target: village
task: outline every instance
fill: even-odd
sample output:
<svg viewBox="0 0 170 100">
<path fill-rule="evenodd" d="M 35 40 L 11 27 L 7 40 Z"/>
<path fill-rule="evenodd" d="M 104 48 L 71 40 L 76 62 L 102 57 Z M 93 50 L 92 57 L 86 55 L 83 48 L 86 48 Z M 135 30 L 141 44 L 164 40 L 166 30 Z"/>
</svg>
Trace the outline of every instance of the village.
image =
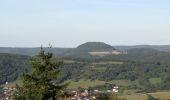
<svg viewBox="0 0 170 100">
<path fill-rule="evenodd" d="M 119 87 L 114 85 L 112 89 L 110 90 L 105 90 L 101 91 L 97 89 L 91 90 L 84 89 L 84 90 L 79 89 L 71 90 L 67 90 L 71 93 L 68 93 L 71 95 L 66 95 L 68 96 L 64 95 L 66 96 L 59 99 L 63 100 L 64 97 L 64 100 L 97 100 L 96 98 L 96 94 L 103 93 L 112 93 L 116 95 L 118 92 Z M 0 93 L 0 100 L 14 100 L 14 95 L 18 95 L 16 94 L 17 90 L 15 87 L 8 87 L 8 82 L 6 82 L 5 85 L 2 90 L 2 93 Z"/>
</svg>

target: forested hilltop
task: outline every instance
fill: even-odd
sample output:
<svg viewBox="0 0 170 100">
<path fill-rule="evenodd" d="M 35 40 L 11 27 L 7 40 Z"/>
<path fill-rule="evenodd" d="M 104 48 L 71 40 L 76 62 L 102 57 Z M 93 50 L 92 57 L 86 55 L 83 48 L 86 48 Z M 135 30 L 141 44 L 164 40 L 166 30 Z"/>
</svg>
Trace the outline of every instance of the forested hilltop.
<svg viewBox="0 0 170 100">
<path fill-rule="evenodd" d="M 55 57 L 53 59 L 54 61 L 59 59 L 60 60 L 64 60 L 64 65 L 60 69 L 61 71 L 59 80 L 56 82 L 61 83 L 66 81 L 79 82 L 82 80 L 99 81 L 104 83 L 94 85 L 93 87 L 103 88 L 104 85 L 106 85 L 105 83 L 114 84 L 120 85 L 121 89 L 137 89 L 146 91 L 166 89 L 170 89 L 170 53 L 167 49 L 165 50 L 160 46 L 159 50 L 157 49 L 145 46 L 146 47 L 138 48 L 122 49 L 116 49 L 119 47 L 113 47 L 107 44 L 100 42 L 89 42 L 79 46 L 76 48 L 68 48 L 70 49 L 62 48 L 59 49 L 53 48 L 51 50 L 47 49 L 45 50 L 53 52 Z M 19 75 L 23 72 L 29 72 L 31 68 L 30 63 L 31 58 L 38 52 L 39 48 L 33 49 L 30 54 L 29 48 L 27 52 L 20 48 L 18 52 L 17 48 L 10 49 L 9 47 L 7 51 L 3 47 L 3 50 L 9 54 L 3 53 L 0 54 L 0 69 L 1 67 L 0 74 L 0 83 L 4 83 L 7 81 L 14 81 L 19 79 Z M 90 54 L 95 52 L 95 55 Z M 0 50 L 2 53 L 2 47 Z M 24 55 L 30 55 L 28 56 L 22 56 Z M 22 55 L 18 53 L 24 54 Z"/>
</svg>

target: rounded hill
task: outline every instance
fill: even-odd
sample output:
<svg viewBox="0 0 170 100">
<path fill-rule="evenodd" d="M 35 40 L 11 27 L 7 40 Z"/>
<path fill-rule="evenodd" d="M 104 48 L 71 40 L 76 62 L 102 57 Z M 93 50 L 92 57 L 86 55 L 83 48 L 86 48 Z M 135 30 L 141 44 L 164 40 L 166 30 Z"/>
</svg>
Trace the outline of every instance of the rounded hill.
<svg viewBox="0 0 170 100">
<path fill-rule="evenodd" d="M 115 50 L 115 48 L 103 42 L 87 42 L 83 44 L 82 44 L 77 47 L 77 49 L 79 49 L 87 51 L 110 51 Z"/>
</svg>

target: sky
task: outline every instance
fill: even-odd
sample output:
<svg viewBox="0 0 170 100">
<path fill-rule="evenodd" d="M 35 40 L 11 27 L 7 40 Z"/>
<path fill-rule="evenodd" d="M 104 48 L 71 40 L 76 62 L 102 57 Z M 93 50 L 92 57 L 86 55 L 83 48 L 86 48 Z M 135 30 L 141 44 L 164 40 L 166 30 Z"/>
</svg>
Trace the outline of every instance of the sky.
<svg viewBox="0 0 170 100">
<path fill-rule="evenodd" d="M 141 45 L 145 44 L 154 45 L 170 45 L 170 0 L 0 0 L 0 47 L 38 47 L 42 45 L 46 46 L 50 43 L 55 47 L 75 47 L 82 43 L 89 42 L 103 42 L 107 43 L 111 45 Z"/>
</svg>

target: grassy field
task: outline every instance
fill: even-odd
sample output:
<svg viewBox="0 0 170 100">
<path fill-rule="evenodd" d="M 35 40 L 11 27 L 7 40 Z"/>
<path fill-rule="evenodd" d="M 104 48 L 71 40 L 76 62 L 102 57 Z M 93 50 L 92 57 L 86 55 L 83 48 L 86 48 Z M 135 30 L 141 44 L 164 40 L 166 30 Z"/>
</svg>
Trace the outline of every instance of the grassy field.
<svg viewBox="0 0 170 100">
<path fill-rule="evenodd" d="M 133 82 L 129 80 L 114 80 L 107 83 L 111 83 L 119 86 L 131 86 L 129 85 L 133 84 Z"/>
<path fill-rule="evenodd" d="M 85 88 L 92 87 L 96 86 L 103 85 L 106 83 L 105 81 L 93 80 L 94 81 L 89 80 L 85 80 L 84 79 L 77 81 L 77 82 L 69 80 L 70 81 L 66 81 L 66 82 L 70 82 L 69 89 L 77 89 L 79 87 Z M 114 84 L 120 86 L 128 86 L 132 84 L 132 82 L 128 80 L 114 80 L 114 81 L 106 82 L 108 83 Z"/>
<path fill-rule="evenodd" d="M 100 65 L 111 64 L 123 64 L 123 62 L 119 61 L 101 61 L 99 62 L 93 62 L 90 64 L 94 65 L 92 64 L 96 65 Z M 64 60 L 64 63 L 86 63 L 84 62 L 77 61 L 71 60 Z"/>
<path fill-rule="evenodd" d="M 119 96 L 120 98 L 124 98 L 130 100 L 147 100 L 147 96 L 144 94 L 142 94 L 138 93 L 140 94 L 135 94 L 127 95 Z"/>
<path fill-rule="evenodd" d="M 83 62 L 72 60 L 64 60 L 64 63 L 68 64 L 73 63 L 83 63 Z"/>
<path fill-rule="evenodd" d="M 67 87 L 70 89 L 77 89 L 79 87 L 85 88 L 92 87 L 100 85 L 104 85 L 106 83 L 104 81 L 94 80 L 96 81 L 87 80 L 83 80 L 83 79 L 77 82 L 71 81 L 70 80 L 65 82 L 70 82 L 70 85 Z"/>
<path fill-rule="evenodd" d="M 104 51 L 100 52 L 87 52 L 91 55 L 96 56 L 101 56 L 102 57 L 108 55 L 119 55 L 124 54 L 124 53 L 117 51 L 110 51 L 112 52 L 108 51 Z"/>
<path fill-rule="evenodd" d="M 151 84 L 156 85 L 157 84 L 161 84 L 162 80 L 161 78 L 150 78 L 149 80 Z"/>
<path fill-rule="evenodd" d="M 96 65 L 97 63 L 97 65 L 108 64 L 123 64 L 123 62 L 119 61 L 102 61 L 100 62 L 95 62 L 91 63 Z"/>
<path fill-rule="evenodd" d="M 125 98 L 129 100 L 147 100 L 147 95 L 145 94 L 139 93 L 136 93 L 128 95 L 118 96 L 121 98 Z M 163 100 L 166 99 L 170 99 L 170 92 L 157 92 L 153 93 L 147 93 L 150 95 L 154 97 L 154 98 L 158 98 Z"/>
<path fill-rule="evenodd" d="M 170 92 L 157 92 L 155 93 L 148 93 L 151 95 L 157 98 L 161 98 L 170 99 Z"/>
</svg>

